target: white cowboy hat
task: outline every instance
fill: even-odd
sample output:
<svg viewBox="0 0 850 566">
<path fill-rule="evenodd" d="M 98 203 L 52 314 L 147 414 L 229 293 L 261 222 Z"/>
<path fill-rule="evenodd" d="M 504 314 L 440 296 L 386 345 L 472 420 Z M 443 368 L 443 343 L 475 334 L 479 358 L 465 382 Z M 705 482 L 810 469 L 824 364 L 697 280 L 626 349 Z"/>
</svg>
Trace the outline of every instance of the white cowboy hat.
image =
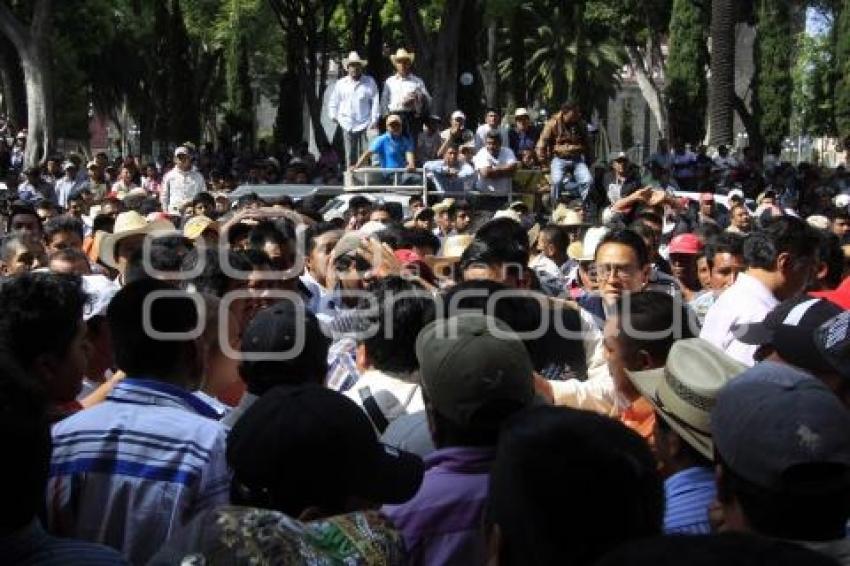
<svg viewBox="0 0 850 566">
<path fill-rule="evenodd" d="M 653 407 L 658 415 L 688 444 L 709 459 L 713 459 L 713 444 L 711 434 L 711 412 L 718 392 L 730 380 L 745 371 L 747 367 L 729 356 L 709 342 L 699 338 L 693 338 L 676 341 L 670 350 L 665 367 L 646 371 L 627 371 L 629 379 L 639 392 Z"/>
<path fill-rule="evenodd" d="M 119 213 L 115 221 L 113 233 L 104 235 L 100 243 L 99 254 L 100 261 L 108 266 L 118 269 L 118 264 L 115 254 L 117 244 L 123 239 L 136 235 L 159 234 L 172 233 L 176 232 L 175 226 L 169 221 L 162 219 L 149 222 L 135 210 Z"/>
<path fill-rule="evenodd" d="M 593 261 L 595 258 L 595 254 L 601 240 L 607 235 L 608 230 L 605 226 L 593 227 L 589 229 L 585 235 L 584 239 L 580 248 L 574 243 L 569 246 L 568 251 L 569 257 L 577 261 Z M 573 250 L 571 253 L 569 249 Z"/>
<path fill-rule="evenodd" d="M 574 209 L 570 208 L 563 204 L 559 204 L 553 212 L 551 217 L 552 223 L 563 226 L 571 227 L 574 226 L 588 226 L 589 224 L 584 221 L 580 212 Z"/>
<path fill-rule="evenodd" d="M 399 60 L 408 60 L 412 65 L 415 59 L 415 53 L 409 52 L 404 48 L 399 48 L 396 53 L 391 55 L 390 58 L 393 63 L 395 63 Z"/>
<path fill-rule="evenodd" d="M 342 62 L 345 69 L 352 64 L 358 64 L 365 67 L 368 63 L 368 61 L 360 58 L 359 54 L 355 51 L 351 51 L 348 55 Z"/>
</svg>

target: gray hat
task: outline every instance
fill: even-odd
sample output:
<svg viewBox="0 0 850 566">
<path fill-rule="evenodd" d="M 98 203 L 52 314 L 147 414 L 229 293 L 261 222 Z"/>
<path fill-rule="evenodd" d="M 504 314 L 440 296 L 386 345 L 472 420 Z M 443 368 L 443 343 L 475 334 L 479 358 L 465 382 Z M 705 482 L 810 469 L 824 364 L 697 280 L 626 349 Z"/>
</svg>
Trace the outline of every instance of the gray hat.
<svg viewBox="0 0 850 566">
<path fill-rule="evenodd" d="M 416 351 L 424 391 L 438 413 L 453 423 L 468 428 L 488 430 L 500 425 L 487 408 L 496 409 L 511 405 L 520 408 L 534 401 L 533 369 L 527 350 L 518 336 L 503 321 L 478 313 L 465 313 L 450 318 L 433 321 L 422 329 L 416 341 Z"/>
<path fill-rule="evenodd" d="M 843 311 L 816 329 L 814 333 L 814 342 L 817 349 L 832 369 L 837 372 L 845 379 L 850 380 L 850 311 Z"/>
<path fill-rule="evenodd" d="M 760 487 L 776 490 L 782 487 L 785 472 L 799 464 L 839 464 L 850 468 L 850 413 L 821 381 L 788 365 L 772 362 L 762 362 L 735 378 L 719 392 L 711 419 L 712 433 L 716 450 L 731 470 L 743 478 Z"/>
</svg>

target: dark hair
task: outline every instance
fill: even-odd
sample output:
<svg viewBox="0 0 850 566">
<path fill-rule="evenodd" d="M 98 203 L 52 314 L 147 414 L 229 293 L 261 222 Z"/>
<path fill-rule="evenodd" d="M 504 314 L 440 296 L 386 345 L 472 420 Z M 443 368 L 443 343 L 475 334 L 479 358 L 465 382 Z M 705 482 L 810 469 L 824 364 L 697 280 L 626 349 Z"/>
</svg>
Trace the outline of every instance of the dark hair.
<svg viewBox="0 0 850 566">
<path fill-rule="evenodd" d="M 819 233 L 820 239 L 820 244 L 818 250 L 818 258 L 827 265 L 827 274 L 823 282 L 824 286 L 828 289 L 835 289 L 841 284 L 845 260 L 840 238 L 836 234 L 822 231 Z"/>
<path fill-rule="evenodd" d="M 22 215 L 30 215 L 35 217 L 41 230 L 42 226 L 42 220 L 31 205 L 23 201 L 14 201 L 10 206 L 9 212 L 6 225 L 6 233 L 12 232 L 13 221 L 15 216 Z"/>
<path fill-rule="evenodd" d="M 48 263 L 49 263 L 55 260 L 71 262 L 85 262 L 88 266 L 88 258 L 81 250 L 73 248 L 64 248 L 51 253 L 48 258 Z"/>
<path fill-rule="evenodd" d="M 305 256 L 309 256 L 315 248 L 317 239 L 324 234 L 331 232 L 339 232 L 338 228 L 333 224 L 329 222 L 319 222 L 308 227 L 305 233 Z"/>
<path fill-rule="evenodd" d="M 401 230 L 398 245 L 402 249 L 409 249 L 415 247 L 420 248 L 426 248 L 433 249 L 435 254 L 440 251 L 441 245 L 439 238 L 425 228 L 410 228 Z"/>
<path fill-rule="evenodd" d="M 98 214 L 94 219 L 92 223 L 92 233 L 96 233 L 98 231 L 104 231 L 112 234 L 114 228 L 115 220 L 112 216 L 103 214 Z"/>
<path fill-rule="evenodd" d="M 61 215 L 50 219 L 44 223 L 43 230 L 45 241 L 49 244 L 55 235 L 62 232 L 68 232 L 77 234 L 81 241 L 84 237 L 84 225 L 80 219 L 66 215 Z"/>
<path fill-rule="evenodd" d="M 249 248 L 235 253 L 241 256 L 249 267 L 248 271 L 270 268 L 272 267 L 272 262 L 267 253 L 261 249 Z"/>
<path fill-rule="evenodd" d="M 372 208 L 372 202 L 367 197 L 360 195 L 356 195 L 349 200 L 348 205 L 348 211 L 352 212 L 357 209 L 362 208 Z"/>
<path fill-rule="evenodd" d="M 850 509 L 850 483 L 846 467 L 838 464 L 799 464 L 783 473 L 781 489 L 768 489 L 755 484 L 736 473 L 715 449 L 715 461 L 723 469 L 718 485 L 718 499 L 724 503 L 736 499 L 753 530 L 762 535 L 781 539 L 817 541 L 843 539 L 846 535 L 845 528 Z"/>
<path fill-rule="evenodd" d="M 832 215 L 831 219 L 832 221 L 839 220 L 850 221 L 850 209 L 846 208 L 835 209 Z"/>
<path fill-rule="evenodd" d="M 195 206 L 199 204 L 204 204 L 211 208 L 215 208 L 215 198 L 209 193 L 204 191 L 197 194 L 192 201 L 192 205 Z"/>
<path fill-rule="evenodd" d="M 561 252 L 565 255 L 569 242 L 569 238 L 567 233 L 560 225 L 550 224 L 541 229 L 540 233 Z"/>
<path fill-rule="evenodd" d="M 62 356 L 66 353 L 76 334 L 83 317 L 83 310 L 87 300 L 80 277 L 45 273 L 26 273 L 7 280 L 0 288 L 0 347 L 11 353 L 25 370 L 29 370 L 39 354 L 52 353 Z"/>
<path fill-rule="evenodd" d="M 821 240 L 816 230 L 808 225 L 804 220 L 790 216 L 781 216 L 770 220 L 763 225 L 761 229 L 751 234 L 744 243 L 744 258 L 749 267 L 771 271 L 775 269 L 778 256 L 782 253 L 789 253 L 795 258 L 811 258 L 816 254 Z"/>
<path fill-rule="evenodd" d="M 5 444 L 9 454 L 13 454 L 16 460 L 15 465 L 3 466 L 0 478 L 4 487 L 2 501 L 3 512 L 0 516 L 0 537 L 21 529 L 31 523 L 44 506 L 45 488 L 47 483 L 52 444 L 47 412 L 46 399 L 11 355 L 0 351 L 0 425 L 6 434 Z"/>
<path fill-rule="evenodd" d="M 147 195 L 137 194 L 129 194 L 123 199 L 124 210 L 133 210 L 138 212 L 141 214 L 140 210 L 143 204 L 147 198 Z"/>
<path fill-rule="evenodd" d="M 502 536 L 500 563 L 508 565 L 561 564 L 589 565 L 621 542 L 660 534 L 664 511 L 664 498 L 661 480 L 656 470 L 656 464 L 647 444 L 641 437 L 615 420 L 590 412 L 551 406 L 535 406 L 521 412 L 508 421 L 502 431 L 490 477 L 488 522 L 499 526 Z M 580 490 L 552 490 L 553 485 L 583 486 Z"/>
<path fill-rule="evenodd" d="M 501 133 L 492 131 L 488 131 L 485 136 L 485 140 L 490 141 L 495 141 L 499 142 L 500 145 L 502 141 L 502 138 Z"/>
<path fill-rule="evenodd" d="M 121 289 L 110 302 L 107 312 L 107 317 L 112 338 L 114 357 L 117 366 L 127 374 L 168 381 L 179 379 L 195 379 L 201 376 L 187 375 L 186 359 L 189 350 L 195 350 L 195 340 L 189 336 L 161 340 L 151 336 L 148 331 L 152 329 L 162 333 L 183 334 L 190 333 L 197 328 L 199 319 L 198 305 L 189 294 L 161 281 L 150 278 L 144 278 L 130 283 Z M 159 297 L 145 306 L 146 298 L 154 292 L 169 292 L 168 296 Z M 150 328 L 144 326 L 146 306 Z"/>
<path fill-rule="evenodd" d="M 193 249 L 190 241 L 181 235 L 170 235 L 153 238 L 150 245 L 148 257 L 146 259 L 144 247 L 136 250 L 129 260 L 125 274 L 125 282 L 133 281 L 155 275 L 148 271 L 148 266 L 153 270 L 169 273 L 175 273 L 181 271 L 184 258 Z"/>
<path fill-rule="evenodd" d="M 713 462 L 696 449 L 688 442 L 683 439 L 679 446 L 682 452 L 680 457 L 690 463 L 690 465 L 709 469 L 713 468 Z M 673 429 L 664 418 L 656 414 L 655 421 L 657 429 L 666 433 L 672 432 L 681 438 L 677 431 Z"/>
<path fill-rule="evenodd" d="M 507 267 L 509 273 L 519 278 L 525 270 L 528 263 L 529 252 L 527 248 L 521 248 L 513 241 L 507 240 L 493 243 L 475 238 L 464 251 L 460 259 L 459 265 L 461 274 L 473 265 L 485 265 L 489 266 L 502 265 Z"/>
<path fill-rule="evenodd" d="M 435 318 L 435 302 L 433 296 L 424 289 L 421 285 L 398 276 L 391 276 L 377 280 L 368 287 L 368 291 L 374 298 L 377 309 L 372 311 L 375 315 L 371 321 L 375 326 L 376 332 L 364 340 L 368 357 L 373 366 L 378 370 L 399 373 L 411 373 L 419 367 L 415 352 L 415 343 L 420 330 Z M 361 306 L 368 308 L 368 302 Z"/>
<path fill-rule="evenodd" d="M 727 253 L 731 255 L 743 257 L 744 253 L 744 238 L 737 234 L 729 232 L 723 232 L 709 239 L 704 248 L 705 255 L 709 268 L 713 268 L 715 255 L 722 253 Z"/>
<path fill-rule="evenodd" d="M 707 222 L 699 225 L 694 232 L 704 243 L 711 238 L 718 236 L 724 233 L 722 229 L 718 225 L 714 223 Z"/>
<path fill-rule="evenodd" d="M 578 312 L 570 308 L 559 309 L 550 307 L 551 303 L 540 294 L 515 290 L 503 284 L 488 280 L 475 280 L 458 283 L 444 294 L 441 314 L 447 317 L 455 316 L 462 311 L 474 310 L 497 318 L 523 337 L 523 341 L 534 368 L 539 370 L 551 364 L 567 364 L 572 368 L 587 369 L 584 347 L 580 340 L 574 340 L 561 336 L 557 330 L 564 329 L 580 337 L 581 327 Z M 545 325 L 547 330 L 538 337 L 533 334 Z M 560 326 L 553 321 L 556 316 L 561 316 Z M 500 294 L 497 300 L 492 300 L 496 293 Z M 544 308 L 550 309 L 544 314 Z M 527 333 L 529 337 L 522 336 Z"/>
<path fill-rule="evenodd" d="M 639 222 L 643 220 L 659 225 L 663 225 L 663 218 L 658 213 L 651 209 L 645 209 L 638 213 L 636 218 Z"/>
<path fill-rule="evenodd" d="M 623 229 L 608 233 L 602 238 L 596 249 L 596 255 L 598 255 L 600 249 L 607 244 L 620 244 L 631 248 L 634 252 L 637 258 L 639 266 L 646 266 L 649 262 L 649 252 L 643 239 L 634 231 L 630 229 Z"/>
<path fill-rule="evenodd" d="M 596 566 L 678 566 L 684 564 L 695 566 L 798 566 L 802 564 L 809 566 L 834 566 L 839 564 L 829 556 L 798 544 L 748 534 L 728 532 L 709 535 L 670 535 L 629 542 L 618 547 L 598 562 Z"/>
<path fill-rule="evenodd" d="M 663 364 L 675 341 L 695 337 L 698 333 L 698 326 L 693 313 L 686 305 L 669 294 L 656 291 L 642 291 L 624 294 L 618 301 L 616 311 L 619 317 L 620 339 L 626 341 L 634 351 L 643 350 L 650 354 L 656 362 Z M 641 336 L 633 336 L 636 331 Z"/>
<path fill-rule="evenodd" d="M 489 221 L 480 227 L 476 232 L 475 239 L 486 241 L 492 243 L 497 243 L 509 240 L 510 246 L 525 250 L 527 254 L 530 247 L 527 231 L 520 224 L 509 218 L 497 218 Z"/>
<path fill-rule="evenodd" d="M 162 207 L 160 201 L 155 198 L 145 198 L 138 207 L 138 211 L 141 216 L 146 216 L 152 213 L 156 213 L 161 211 Z"/>
<path fill-rule="evenodd" d="M 203 255 L 203 269 L 199 275 L 191 279 L 185 279 L 181 281 L 181 287 L 199 293 L 209 294 L 221 298 L 230 290 L 234 283 L 241 283 L 241 280 L 232 278 L 224 272 L 220 260 L 220 254 L 217 249 L 206 248 Z M 242 272 L 250 272 L 252 268 L 251 264 L 240 253 L 233 251 L 227 251 L 227 258 L 231 267 L 235 270 Z M 181 271 L 191 271 L 196 268 L 199 260 L 199 254 L 198 250 L 193 249 L 184 256 L 181 266 Z"/>
<path fill-rule="evenodd" d="M 327 358 L 330 341 L 323 333 L 316 317 L 301 304 L 297 304 L 292 301 L 285 300 L 277 303 L 260 312 L 249 324 L 244 333 L 241 348 L 242 352 L 274 352 L 280 349 L 282 343 L 290 344 L 294 341 L 288 334 L 302 330 L 304 333 L 304 346 L 293 358 L 285 360 L 257 360 L 243 359 L 239 365 L 239 374 L 245 382 L 249 392 L 259 396 L 277 385 L 296 385 L 310 383 L 322 384 L 327 376 L 328 366 Z M 300 320 L 304 323 L 304 329 L 294 329 L 294 323 Z"/>
</svg>

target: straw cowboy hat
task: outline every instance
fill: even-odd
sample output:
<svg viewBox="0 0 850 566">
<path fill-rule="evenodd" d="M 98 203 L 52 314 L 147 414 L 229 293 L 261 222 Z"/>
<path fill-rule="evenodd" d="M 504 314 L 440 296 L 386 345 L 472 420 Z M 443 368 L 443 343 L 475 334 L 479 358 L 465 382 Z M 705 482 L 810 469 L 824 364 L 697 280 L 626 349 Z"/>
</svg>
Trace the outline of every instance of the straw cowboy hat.
<svg viewBox="0 0 850 566">
<path fill-rule="evenodd" d="M 628 377 L 640 393 L 653 407 L 658 415 L 688 444 L 709 459 L 713 459 L 713 444 L 711 434 L 711 414 L 718 391 L 729 381 L 745 371 L 747 367 L 729 356 L 709 342 L 699 338 L 678 340 L 672 347 L 664 368 L 642 371 L 627 371 Z"/>
<path fill-rule="evenodd" d="M 352 64 L 358 64 L 362 66 L 366 66 L 368 64 L 368 60 L 362 59 L 356 51 L 351 51 L 346 58 L 342 61 L 344 69 L 345 68 Z"/>
<path fill-rule="evenodd" d="M 568 248 L 568 256 L 572 259 L 578 261 L 593 261 L 595 258 L 595 254 L 601 240 L 607 235 L 608 230 L 605 226 L 590 228 L 585 235 L 583 242 L 573 242 Z"/>
<path fill-rule="evenodd" d="M 408 60 L 412 65 L 415 59 L 415 55 L 413 52 L 409 52 L 404 48 L 398 48 L 396 53 L 391 55 L 390 58 L 393 63 L 395 63 L 400 60 Z"/>
<path fill-rule="evenodd" d="M 469 234 L 447 236 L 443 242 L 440 256 L 427 256 L 423 258 L 425 262 L 439 279 L 452 278 L 455 267 L 466 248 L 470 245 L 473 240 L 473 236 Z"/>
<path fill-rule="evenodd" d="M 104 235 L 100 243 L 99 256 L 103 263 L 114 268 L 118 268 L 118 263 L 115 255 L 116 247 L 121 240 L 134 235 L 163 234 L 176 232 L 174 225 L 169 221 L 161 219 L 149 222 L 137 212 L 132 210 L 118 214 L 115 223 L 113 233 Z"/>
<path fill-rule="evenodd" d="M 576 210 L 569 208 L 565 205 L 559 204 L 553 212 L 552 215 L 552 222 L 559 225 L 569 227 L 579 227 L 588 226 L 589 224 L 584 221 L 580 212 Z"/>
<path fill-rule="evenodd" d="M 198 215 L 187 220 L 183 228 L 183 233 L 185 237 L 190 239 L 195 240 L 202 236 L 203 233 L 209 230 L 219 233 L 220 231 L 220 227 L 219 223 L 204 215 Z"/>
</svg>

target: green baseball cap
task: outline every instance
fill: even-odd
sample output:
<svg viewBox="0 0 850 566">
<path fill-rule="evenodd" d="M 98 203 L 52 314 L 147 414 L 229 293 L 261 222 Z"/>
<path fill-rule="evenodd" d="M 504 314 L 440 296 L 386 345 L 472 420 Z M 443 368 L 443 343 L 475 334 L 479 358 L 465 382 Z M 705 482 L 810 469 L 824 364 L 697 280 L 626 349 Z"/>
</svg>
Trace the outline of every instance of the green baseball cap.
<svg viewBox="0 0 850 566">
<path fill-rule="evenodd" d="M 533 366 L 523 342 L 505 323 L 493 317 L 478 313 L 464 313 L 450 318 L 433 321 L 421 330 L 416 341 L 416 354 L 419 362 L 422 386 L 435 411 L 453 423 L 469 429 L 490 430 L 498 427 L 505 416 L 532 403 L 535 397 L 533 382 Z"/>
</svg>

